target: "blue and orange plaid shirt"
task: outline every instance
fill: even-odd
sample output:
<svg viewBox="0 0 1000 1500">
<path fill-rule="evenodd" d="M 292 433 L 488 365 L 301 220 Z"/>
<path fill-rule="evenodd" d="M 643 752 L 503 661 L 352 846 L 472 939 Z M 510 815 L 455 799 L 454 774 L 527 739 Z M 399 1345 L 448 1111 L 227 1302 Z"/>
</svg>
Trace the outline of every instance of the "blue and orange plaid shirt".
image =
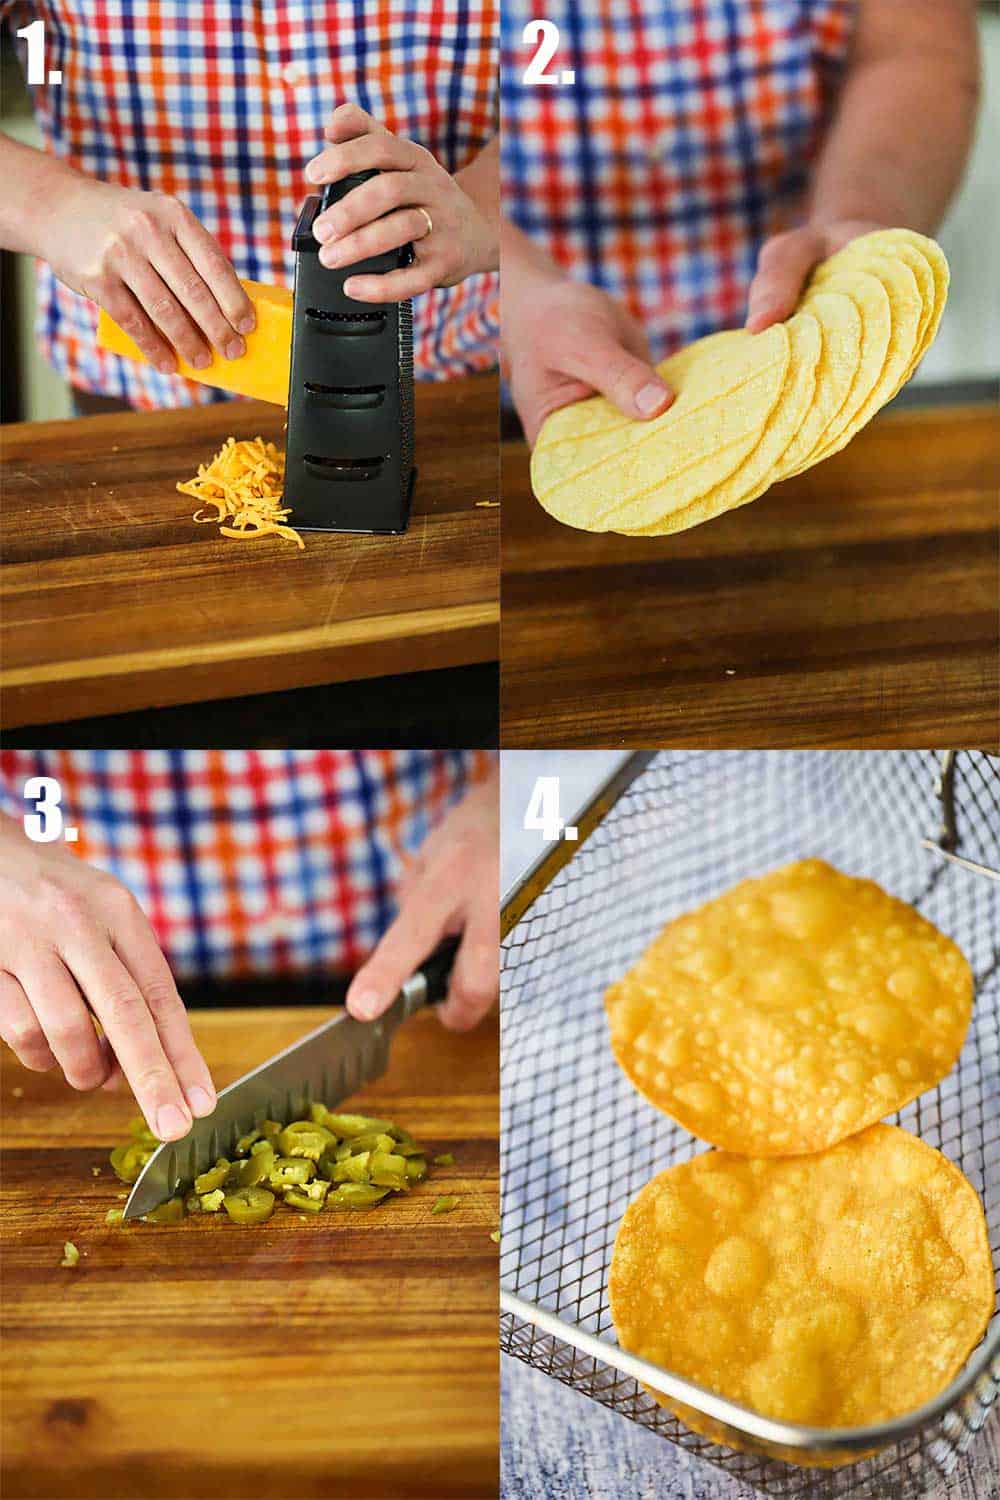
<svg viewBox="0 0 1000 1500">
<path fill-rule="evenodd" d="M 384 932 L 395 914 L 395 890 L 405 866 L 446 811 L 494 762 L 489 752 L 401 751 L 107 750 L 0 750 L 0 810 L 19 821 L 35 807 L 23 797 L 25 781 L 36 775 L 59 780 L 64 821 L 79 830 L 79 841 L 64 846 L 122 881 L 140 902 L 177 977 L 221 978 L 355 970 Z"/>
<path fill-rule="evenodd" d="M 594 0 L 503 0 L 501 15 L 502 196 L 505 213 L 576 278 L 603 288 L 627 305 L 646 331 L 656 360 L 704 334 L 741 323 L 760 247 L 767 236 L 794 221 L 828 118 L 851 39 L 856 0 Z M 536 45 L 522 42 L 523 27 L 540 12 L 560 29 L 559 49 L 547 72 L 576 71 L 573 85 L 525 85 L 522 78 Z"/>
<path fill-rule="evenodd" d="M 307 191 L 303 168 L 323 145 L 323 128 L 339 103 L 357 102 L 392 131 L 422 143 L 452 173 L 467 165 L 496 131 L 497 0 L 115 0 L 0 0 L 0 23 L 7 21 L 7 39 L 37 18 L 45 22 L 45 68 L 62 70 L 62 85 L 34 88 L 32 100 L 47 150 L 91 177 L 144 190 L 158 189 L 180 197 L 218 241 L 242 278 L 290 286 L 293 278 L 292 229 Z M 135 407 L 183 406 L 227 399 L 224 394 L 96 349 L 97 307 L 60 284 L 46 265 L 38 265 L 38 337 L 45 356 L 76 388 L 126 399 Z M 488 272 L 414 301 L 415 372 L 420 378 L 443 379 L 495 366 L 498 334 L 498 276 Z"/>
</svg>

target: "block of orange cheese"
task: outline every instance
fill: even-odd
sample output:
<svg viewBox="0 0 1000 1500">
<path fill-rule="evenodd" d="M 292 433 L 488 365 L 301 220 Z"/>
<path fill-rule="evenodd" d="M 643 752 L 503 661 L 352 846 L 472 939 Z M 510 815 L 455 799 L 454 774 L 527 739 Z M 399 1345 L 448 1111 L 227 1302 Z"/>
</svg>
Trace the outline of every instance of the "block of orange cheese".
<svg viewBox="0 0 1000 1500">
<path fill-rule="evenodd" d="M 178 373 L 195 381 L 280 405 L 287 406 L 292 328 L 292 293 L 288 289 L 244 280 L 242 284 L 253 304 L 257 320 L 255 330 L 246 337 L 246 354 L 235 360 L 229 360 L 214 350 L 211 364 L 203 369 L 195 369 L 178 355 Z M 145 362 L 145 357 L 131 338 L 101 308 L 98 329 L 98 344 L 100 348 L 127 358 Z"/>
</svg>

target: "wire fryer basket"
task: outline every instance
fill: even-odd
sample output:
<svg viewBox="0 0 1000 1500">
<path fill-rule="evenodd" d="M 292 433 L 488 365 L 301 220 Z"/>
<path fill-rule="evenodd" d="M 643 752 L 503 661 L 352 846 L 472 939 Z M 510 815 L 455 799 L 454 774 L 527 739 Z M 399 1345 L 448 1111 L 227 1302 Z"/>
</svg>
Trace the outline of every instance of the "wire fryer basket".
<svg viewBox="0 0 1000 1500">
<path fill-rule="evenodd" d="M 502 958 L 502 1130 L 501 1345 L 504 1350 L 772 1495 L 813 1497 L 869 1493 L 894 1500 L 926 1494 L 928 1485 L 953 1470 L 985 1420 L 1000 1383 L 1000 1314 L 949 1390 L 922 1419 L 887 1423 L 886 1448 L 839 1469 L 801 1467 L 717 1444 L 685 1427 L 624 1370 L 631 1360 L 616 1343 L 607 1300 L 607 1280 L 615 1232 L 629 1201 L 657 1172 L 706 1148 L 641 1098 L 615 1063 L 607 1037 L 602 995 L 607 985 L 626 971 L 664 923 L 742 879 L 798 858 L 820 857 L 851 874 L 871 878 L 916 909 L 960 944 L 977 980 L 973 1020 L 959 1061 L 947 1078 L 890 1119 L 944 1152 L 971 1180 L 985 1205 L 996 1280 L 1000 1284 L 1000 901 L 1000 830 L 1000 761 L 981 752 L 861 751 L 689 752 L 636 756 L 611 791 L 596 799 L 599 819 L 568 859 L 565 845 L 525 879 L 506 905 Z M 687 1405 L 713 1414 L 698 1389 L 675 1376 Z"/>
</svg>

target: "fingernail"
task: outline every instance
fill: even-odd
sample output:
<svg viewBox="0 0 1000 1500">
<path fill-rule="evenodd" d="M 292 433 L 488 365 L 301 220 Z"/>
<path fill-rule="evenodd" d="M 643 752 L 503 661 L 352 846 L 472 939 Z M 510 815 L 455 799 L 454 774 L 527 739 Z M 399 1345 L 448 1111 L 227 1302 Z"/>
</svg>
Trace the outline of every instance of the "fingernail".
<svg viewBox="0 0 1000 1500">
<path fill-rule="evenodd" d="M 235 338 L 228 341 L 225 345 L 225 354 L 228 359 L 236 359 L 241 357 L 246 351 L 246 346 L 244 340 Z"/>
<path fill-rule="evenodd" d="M 372 1020 L 379 1013 L 381 1006 L 381 996 L 373 990 L 362 991 L 351 999 L 351 1011 L 358 1018 L 364 1020 Z"/>
<path fill-rule="evenodd" d="M 246 335 L 252 332 L 256 326 L 255 315 L 251 312 L 238 319 L 236 323 L 236 328 L 240 334 Z"/>
<path fill-rule="evenodd" d="M 332 268 L 338 266 L 342 260 L 342 253 L 340 247 L 336 245 L 325 245 L 319 253 L 319 260 L 325 267 Z"/>
<path fill-rule="evenodd" d="M 207 352 L 201 351 L 192 358 L 191 363 L 194 368 L 203 369 L 208 367 L 211 362 L 211 357 Z"/>
<path fill-rule="evenodd" d="M 330 222 L 324 218 L 314 222 L 312 231 L 315 239 L 322 243 L 332 238 L 334 234 L 333 228 Z"/>
<path fill-rule="evenodd" d="M 177 1106 L 169 1105 L 160 1109 L 157 1114 L 157 1133 L 159 1138 L 164 1141 L 177 1139 L 186 1134 L 190 1128 L 191 1122 Z"/>
<path fill-rule="evenodd" d="M 322 169 L 317 158 L 307 164 L 305 171 L 306 178 L 311 182 L 317 183 L 322 180 Z"/>
<path fill-rule="evenodd" d="M 343 287 L 344 293 L 349 297 L 355 297 L 358 286 L 358 278 L 350 278 L 344 282 Z"/>
<path fill-rule="evenodd" d="M 636 396 L 635 401 L 636 410 L 645 415 L 650 414 L 662 406 L 667 394 L 666 388 L 656 383 L 650 382 L 642 387 Z"/>
<path fill-rule="evenodd" d="M 168 375 L 175 373 L 176 369 L 175 362 L 165 357 L 160 359 L 156 363 L 156 367 L 159 372 Z"/>
<path fill-rule="evenodd" d="M 213 1112 L 216 1102 L 214 1096 L 200 1086 L 193 1086 L 187 1092 L 186 1096 L 193 1115 L 197 1117 L 203 1117 Z"/>
</svg>

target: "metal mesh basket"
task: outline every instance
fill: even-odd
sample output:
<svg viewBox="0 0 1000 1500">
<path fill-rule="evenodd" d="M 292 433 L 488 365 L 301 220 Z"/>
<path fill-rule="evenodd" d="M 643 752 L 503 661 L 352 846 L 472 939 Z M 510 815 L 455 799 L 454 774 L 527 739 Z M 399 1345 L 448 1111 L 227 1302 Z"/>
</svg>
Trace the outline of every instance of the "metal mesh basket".
<svg viewBox="0 0 1000 1500">
<path fill-rule="evenodd" d="M 823 858 L 849 873 L 873 879 L 924 914 L 962 947 L 977 979 L 973 1022 L 958 1064 L 942 1083 L 890 1118 L 944 1152 L 969 1177 L 985 1204 L 995 1270 L 1000 1281 L 1000 901 L 1000 844 L 1000 761 L 978 752 L 731 752 L 666 752 L 633 757 L 580 821 L 580 845 L 559 845 L 531 871 L 505 906 L 502 963 L 502 1168 L 501 1343 L 504 1350 L 773 1495 L 914 1497 L 955 1466 L 984 1422 L 1000 1382 L 1000 1315 L 947 1393 L 916 1415 L 884 1425 L 886 1449 L 839 1469 L 801 1467 L 719 1445 L 690 1431 L 644 1391 L 633 1375 L 655 1369 L 618 1349 L 607 1304 L 607 1279 L 614 1236 L 628 1202 L 657 1172 L 706 1148 L 643 1100 L 616 1065 L 607 1039 L 602 991 L 628 968 L 665 921 L 747 877 L 805 855 Z M 752 1447 L 769 1426 L 676 1377 L 668 1392 L 747 1436 Z M 809 1430 L 778 1426 L 805 1447 Z M 844 1452 L 864 1447 L 842 1433 Z"/>
</svg>

